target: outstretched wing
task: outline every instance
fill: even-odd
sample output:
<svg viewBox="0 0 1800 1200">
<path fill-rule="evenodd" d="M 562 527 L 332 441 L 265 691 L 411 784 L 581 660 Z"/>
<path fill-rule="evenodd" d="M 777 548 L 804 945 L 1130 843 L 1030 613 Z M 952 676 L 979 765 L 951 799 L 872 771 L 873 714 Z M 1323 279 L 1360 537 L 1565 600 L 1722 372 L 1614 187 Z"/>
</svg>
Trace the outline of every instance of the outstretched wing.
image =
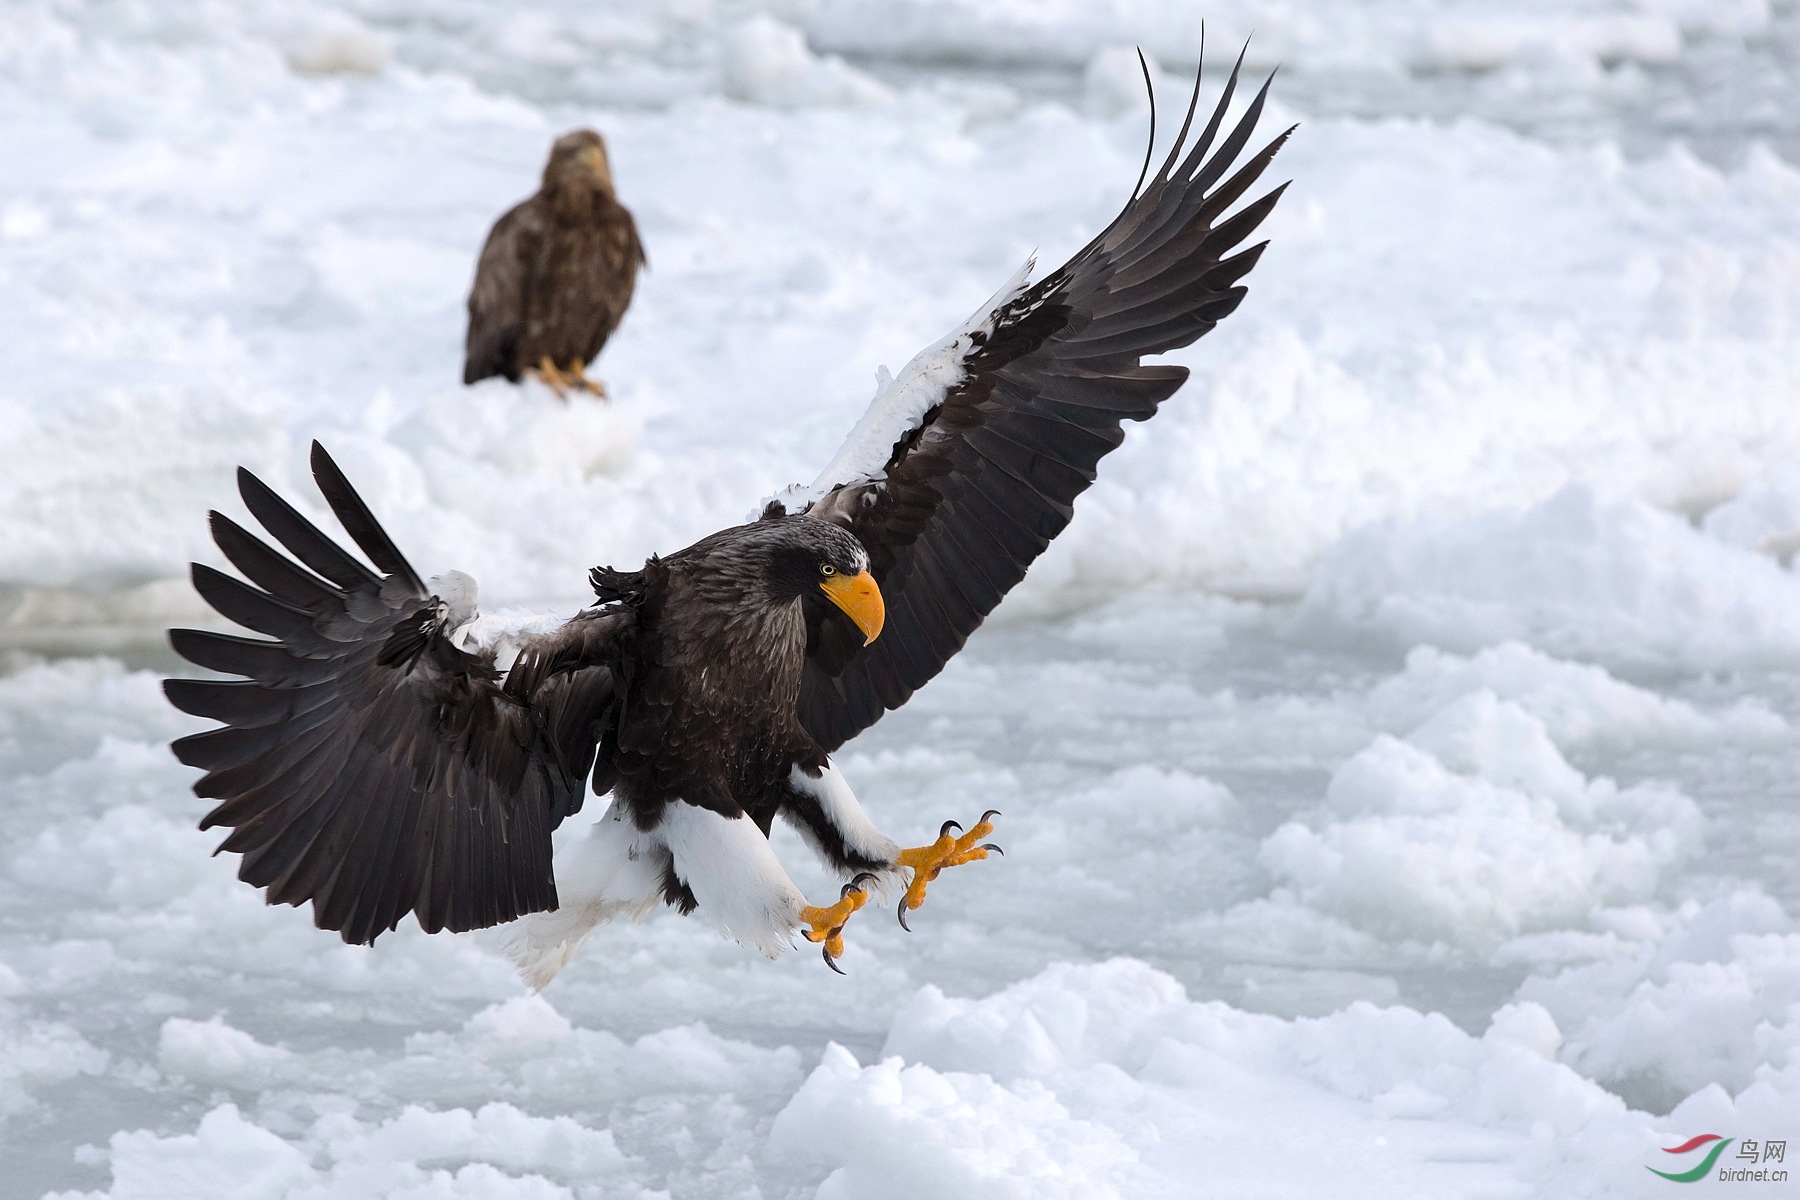
<svg viewBox="0 0 1800 1200">
<path fill-rule="evenodd" d="M 178 628 L 170 639 L 183 658 L 239 680 L 168 680 L 165 693 L 179 709 L 226 724 L 173 743 L 181 762 L 207 770 L 194 791 L 219 802 L 200 825 L 233 828 L 219 849 L 243 854 L 238 877 L 267 891 L 268 903 L 313 903 L 315 922 L 352 943 L 369 943 L 412 911 L 427 932 L 485 927 L 558 905 L 551 864 L 551 830 L 582 803 L 586 775 L 614 716 L 615 648 L 630 614 L 587 613 L 528 643 L 503 680 L 491 653 L 467 653 L 452 642 L 443 605 L 421 581 L 322 447 L 313 443 L 314 478 L 342 524 L 379 572 L 368 569 L 247 471 L 239 470 L 240 492 L 250 512 L 298 564 L 216 511 L 209 516 L 215 542 L 251 584 L 195 563 L 195 588 L 223 616 L 274 641 Z"/>
<path fill-rule="evenodd" d="M 1285 185 L 1226 215 L 1262 173 L 1292 129 L 1277 137 L 1227 177 L 1252 135 L 1269 90 L 1267 81 L 1230 132 L 1214 147 L 1239 77 L 1235 67 L 1210 121 L 1188 146 L 1200 84 L 1169 158 L 1112 223 L 1062 267 L 1028 288 L 1019 277 L 948 338 L 918 356 L 882 389 L 831 465 L 809 489 L 793 489 L 771 502 L 770 511 L 803 512 L 845 523 L 866 546 L 886 603 L 887 627 L 872 646 L 826 605 L 809 599 L 809 648 L 800 701 L 800 720 L 823 748 L 834 750 L 932 678 L 1070 520 L 1073 500 L 1095 480 L 1098 460 L 1122 441 L 1122 420 L 1146 420 L 1188 377 L 1184 366 L 1140 364 L 1142 357 L 1188 346 L 1235 309 L 1247 291 L 1240 283 L 1268 243 L 1237 249 L 1273 208 Z"/>
</svg>

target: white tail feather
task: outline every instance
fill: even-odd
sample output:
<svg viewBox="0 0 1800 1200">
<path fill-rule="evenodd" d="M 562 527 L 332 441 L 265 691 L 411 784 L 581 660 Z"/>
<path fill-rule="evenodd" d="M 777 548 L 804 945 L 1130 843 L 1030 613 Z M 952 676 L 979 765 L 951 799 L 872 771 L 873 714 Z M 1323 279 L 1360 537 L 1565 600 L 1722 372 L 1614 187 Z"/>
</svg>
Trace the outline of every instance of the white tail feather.
<svg viewBox="0 0 1800 1200">
<path fill-rule="evenodd" d="M 623 916 L 639 920 L 661 901 L 664 870 L 671 859 L 659 831 L 640 832 L 624 808 L 616 803 L 589 830 L 588 836 L 558 851 L 554 865 L 560 904 L 554 911 L 531 914 L 514 925 L 502 947 L 529 986 L 540 991 L 552 981 L 601 923 Z"/>
</svg>

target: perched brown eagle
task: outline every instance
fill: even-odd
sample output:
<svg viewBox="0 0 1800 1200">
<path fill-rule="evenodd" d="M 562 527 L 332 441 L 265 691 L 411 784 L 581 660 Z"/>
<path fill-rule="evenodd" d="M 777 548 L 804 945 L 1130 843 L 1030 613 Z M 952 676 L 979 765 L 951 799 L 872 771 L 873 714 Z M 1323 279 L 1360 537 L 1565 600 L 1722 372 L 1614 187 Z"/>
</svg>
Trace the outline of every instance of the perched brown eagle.
<svg viewBox="0 0 1800 1200">
<path fill-rule="evenodd" d="M 243 503 L 291 559 L 216 511 L 210 519 L 215 542 L 250 583 L 196 564 L 194 585 L 222 615 L 272 640 L 176 629 L 172 644 L 190 661 L 241 680 L 169 680 L 166 693 L 181 710 L 226 723 L 173 744 L 181 761 L 206 770 L 195 791 L 219 802 L 201 825 L 233 828 L 220 849 L 242 854 L 239 876 L 282 904 L 312 903 L 317 925 L 368 943 L 412 912 L 425 931 L 478 929 L 531 914 L 513 947 L 527 978 L 541 987 L 600 921 L 665 905 L 707 911 L 735 937 L 772 955 L 801 934 L 835 966 L 844 925 L 872 882 L 902 884 L 902 920 L 941 869 L 987 856 L 992 812 L 966 832 L 948 821 L 932 843 L 906 850 L 874 826 L 829 756 L 936 675 L 1060 530 L 1128 419 L 1145 420 L 1184 383 L 1188 370 L 1139 360 L 1192 343 L 1236 308 L 1266 242 L 1238 248 L 1274 207 L 1282 187 L 1230 212 L 1271 161 L 1285 132 L 1231 173 L 1263 109 L 1268 83 L 1220 140 L 1237 72 L 1191 147 L 1194 104 L 1167 160 L 1108 227 L 1064 265 L 1033 285 L 1023 270 L 967 322 L 888 381 L 815 484 L 770 499 L 759 517 L 629 571 L 593 570 L 596 604 L 565 621 L 505 626 L 475 613 L 473 581 L 457 572 L 422 580 L 322 448 L 313 446 L 314 479 L 367 564 L 342 548 L 246 471 L 238 476 Z M 782 869 L 766 836 L 779 815 L 848 881 L 832 903 L 811 906 Z M 552 829 L 582 806 L 588 783 L 611 804 L 576 850 L 552 863 Z"/>
<path fill-rule="evenodd" d="M 592 130 L 576 130 L 555 140 L 538 192 L 505 213 L 494 225 L 483 247 L 470 296 L 463 379 L 466 385 L 497 374 L 517 383 L 524 373 L 539 377 L 562 397 L 575 387 L 603 396 L 602 386 L 584 374 L 621 321 L 633 294 L 637 270 L 646 260 L 631 213 L 617 202 L 604 141 Z"/>
</svg>

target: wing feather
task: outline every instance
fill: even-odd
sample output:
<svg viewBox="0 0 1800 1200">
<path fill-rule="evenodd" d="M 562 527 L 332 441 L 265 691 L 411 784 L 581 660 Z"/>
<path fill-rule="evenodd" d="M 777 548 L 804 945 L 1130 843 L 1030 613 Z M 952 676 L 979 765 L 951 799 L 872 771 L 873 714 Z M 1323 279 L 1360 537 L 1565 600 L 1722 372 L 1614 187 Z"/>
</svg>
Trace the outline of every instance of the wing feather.
<svg viewBox="0 0 1800 1200">
<path fill-rule="evenodd" d="M 937 556 L 949 576 L 956 581 L 965 600 L 974 611 L 976 617 L 992 610 L 1004 595 L 1010 584 L 994 580 L 990 575 L 986 559 L 992 557 L 996 549 L 991 542 L 981 545 L 983 535 L 965 529 L 950 532 L 930 544 L 931 552 Z M 975 549 L 964 543 L 975 543 Z"/>
<path fill-rule="evenodd" d="M 907 389 L 887 387 L 827 471 L 856 470 L 777 497 L 773 512 L 811 502 L 810 512 L 847 524 L 868 550 L 889 614 L 882 637 L 865 648 L 844 617 L 824 605 L 807 605 L 809 640 L 799 708 L 801 721 L 824 749 L 834 750 L 933 677 L 1073 516 L 1073 500 L 1095 480 L 1098 462 L 1123 440 L 1122 421 L 1148 419 L 1189 377 L 1186 368 L 1140 359 L 1189 345 L 1234 311 L 1247 292 L 1240 282 L 1258 261 L 1267 242 L 1239 249 L 1278 202 L 1285 184 L 1233 210 L 1261 177 L 1291 129 L 1239 163 L 1267 104 L 1268 80 L 1228 125 L 1242 65 L 1241 53 L 1215 107 L 1191 142 L 1201 92 L 1198 78 L 1183 124 L 1163 163 L 1114 220 L 1068 262 L 1034 285 L 1003 289 L 985 313 L 907 366 Z M 868 429 L 902 429 L 885 464 L 863 458 Z M 920 392 L 921 380 L 946 380 L 936 394 Z"/>
<path fill-rule="evenodd" d="M 273 750 L 290 737 L 299 735 L 300 727 L 297 719 L 295 730 L 265 725 L 241 726 L 225 726 L 180 738 L 171 745 L 181 763 L 213 772 L 247 763 Z"/>
<path fill-rule="evenodd" d="M 416 593 L 425 592 L 424 583 L 395 545 L 340 469 L 319 443 L 314 441 L 311 452 L 311 464 L 317 485 L 346 531 L 380 571 L 395 578 L 398 583 Z"/>
<path fill-rule="evenodd" d="M 332 585 L 299 567 L 227 517 L 215 511 L 209 514 L 209 524 L 214 540 L 230 562 L 252 582 L 282 601 L 313 613 L 330 604 L 333 594 Z"/>
<path fill-rule="evenodd" d="M 482 249 L 467 304 L 469 319 L 465 343 L 464 384 L 469 384 L 496 374 L 515 382 L 519 381 L 518 347 L 523 332 L 532 277 L 531 263 L 543 229 L 537 196 L 510 208 L 492 227 Z"/>
<path fill-rule="evenodd" d="M 281 720 L 290 710 L 294 694 L 276 693 L 253 681 L 228 681 L 171 679 L 164 682 L 165 696 L 181 711 L 204 718 L 229 722 L 235 725 L 264 724 Z"/>
<path fill-rule="evenodd" d="M 301 637 L 312 629 L 312 618 L 310 613 L 203 564 L 194 564 L 191 573 L 194 588 L 214 609 L 234 622 L 256 632 L 279 638 Z"/>
<path fill-rule="evenodd" d="M 244 675 L 265 683 L 279 682 L 291 686 L 315 682 L 327 677 L 329 665 L 323 661 L 293 658 L 280 643 L 204 630 L 174 629 L 170 631 L 170 643 L 178 653 L 192 663 L 215 671 Z"/>
<path fill-rule="evenodd" d="M 559 820 L 579 809 L 600 739 L 616 707 L 617 639 L 634 618 L 628 611 L 588 612 L 524 645 L 525 672 L 503 680 L 490 652 L 468 654 L 452 643 L 435 599 L 331 458 L 315 443 L 311 461 L 322 493 L 352 539 L 380 572 L 370 570 L 247 471 L 238 478 L 247 508 L 298 565 L 225 517 L 212 514 L 214 540 L 251 583 L 196 565 L 195 587 L 222 615 L 273 640 L 194 630 L 171 630 L 171 645 L 189 661 L 240 680 L 167 680 L 169 700 L 184 711 L 224 722 L 223 727 L 179 739 L 172 747 L 182 761 L 206 771 L 195 794 L 219 801 L 200 825 L 231 828 L 220 849 L 242 855 L 239 877 L 266 890 L 269 903 L 312 904 L 315 922 L 354 943 L 370 942 L 412 912 L 426 931 L 476 929 L 557 905 L 549 836 Z"/>
<path fill-rule="evenodd" d="M 379 578 L 335 543 L 264 483 L 245 468 L 240 467 L 237 473 L 240 495 L 247 508 L 273 537 L 305 565 L 350 594 L 361 588 L 378 585 Z"/>
</svg>

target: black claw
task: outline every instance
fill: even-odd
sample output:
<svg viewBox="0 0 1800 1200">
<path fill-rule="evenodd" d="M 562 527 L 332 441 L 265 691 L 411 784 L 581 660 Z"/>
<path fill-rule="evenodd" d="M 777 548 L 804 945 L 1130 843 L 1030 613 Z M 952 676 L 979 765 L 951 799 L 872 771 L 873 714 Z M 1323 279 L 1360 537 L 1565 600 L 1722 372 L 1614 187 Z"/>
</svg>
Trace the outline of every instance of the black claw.
<svg viewBox="0 0 1800 1200">
<path fill-rule="evenodd" d="M 876 875 L 870 872 L 859 872 L 847 886 L 848 889 L 861 890 L 863 881 L 867 880 L 871 883 L 878 883 L 879 881 Z"/>
<path fill-rule="evenodd" d="M 940 827 L 940 838 L 948 835 L 949 831 L 954 828 L 960 833 L 963 829 L 960 823 L 954 820 L 948 820 Z"/>
<path fill-rule="evenodd" d="M 900 925 L 908 932 L 910 932 L 910 927 L 907 922 L 906 915 L 907 909 L 906 898 L 903 896 L 899 903 L 897 914 Z"/>
<path fill-rule="evenodd" d="M 837 966 L 834 959 L 826 948 L 822 948 L 822 957 L 827 966 L 831 968 L 834 972 L 840 975 L 846 974 L 841 968 Z"/>
<path fill-rule="evenodd" d="M 999 810 L 986 810 L 978 823 L 986 823 L 991 818 L 1003 815 Z"/>
<path fill-rule="evenodd" d="M 980 847 L 982 849 L 998 855 L 1004 856 L 1004 852 L 1002 848 L 997 845 L 988 842 Z"/>
</svg>

